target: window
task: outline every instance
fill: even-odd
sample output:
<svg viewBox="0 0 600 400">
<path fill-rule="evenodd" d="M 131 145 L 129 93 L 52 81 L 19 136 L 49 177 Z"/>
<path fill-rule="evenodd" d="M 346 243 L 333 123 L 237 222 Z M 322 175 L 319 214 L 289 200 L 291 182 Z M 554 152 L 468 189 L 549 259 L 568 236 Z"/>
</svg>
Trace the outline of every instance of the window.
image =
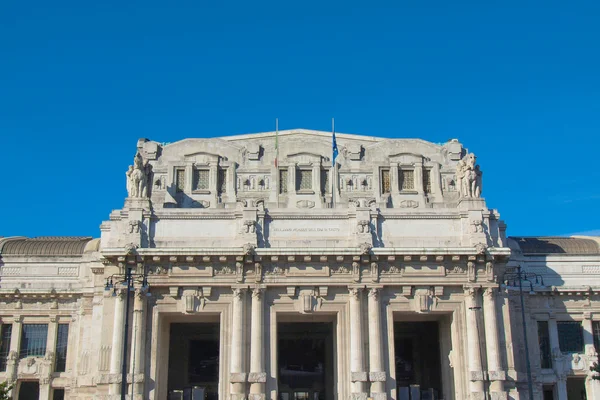
<svg viewBox="0 0 600 400">
<path fill-rule="evenodd" d="M 54 389 L 53 392 L 53 400 L 64 400 L 65 398 L 65 389 Z"/>
<path fill-rule="evenodd" d="M 321 191 L 323 194 L 330 193 L 331 191 L 329 176 L 329 170 L 325 169 L 321 169 L 321 177 L 320 181 L 321 185 Z"/>
<path fill-rule="evenodd" d="M 297 185 L 296 183 L 297 190 L 308 190 L 312 189 L 312 170 L 304 169 L 303 170 L 299 170 L 297 174 Z"/>
<path fill-rule="evenodd" d="M 67 350 L 68 340 L 69 324 L 59 324 L 57 332 L 56 358 L 55 372 L 66 372 L 66 364 Z"/>
<path fill-rule="evenodd" d="M 400 191 L 414 190 L 414 170 L 400 170 L 400 183 Z"/>
<path fill-rule="evenodd" d="M 10 350 L 10 346 L 12 333 L 12 324 L 3 324 L 0 333 L 0 371 L 6 371 L 7 361 L 8 355 Z"/>
<path fill-rule="evenodd" d="M 226 193 L 226 174 L 227 170 L 222 168 L 218 168 L 217 184 L 218 192 L 219 194 Z"/>
<path fill-rule="evenodd" d="M 381 193 L 383 194 L 390 193 L 391 184 L 390 183 L 390 170 L 388 169 L 382 169 L 381 172 Z"/>
<path fill-rule="evenodd" d="M 432 185 L 431 184 L 431 169 L 423 169 L 423 189 L 425 194 L 430 194 Z"/>
<path fill-rule="evenodd" d="M 45 356 L 46 350 L 46 345 L 48 328 L 48 324 L 24 324 L 22 330 L 21 344 L 19 357 L 22 358 L 33 356 L 34 357 L 41 357 Z"/>
<path fill-rule="evenodd" d="M 595 345 L 596 352 L 600 354 L 600 321 L 593 321 L 592 324 L 593 337 L 594 341 L 594 347 Z"/>
<path fill-rule="evenodd" d="M 288 170 L 286 169 L 281 169 L 279 172 L 279 192 L 280 194 L 284 194 L 288 192 Z"/>
<path fill-rule="evenodd" d="M 539 347 L 541 363 L 541 368 L 548 369 L 552 368 L 552 364 L 550 344 L 548 322 L 546 321 L 538 321 L 538 335 Z"/>
<path fill-rule="evenodd" d="M 193 190 L 208 190 L 209 188 L 209 170 L 207 169 L 194 169 L 193 182 L 193 187 L 192 185 Z"/>
<path fill-rule="evenodd" d="M 176 172 L 176 192 L 183 192 L 185 188 L 185 170 L 183 169 L 177 169 Z"/>
<path fill-rule="evenodd" d="M 583 328 L 581 322 L 575 321 L 558 321 L 557 323 L 560 351 L 566 353 L 582 353 L 584 349 L 583 342 Z"/>
</svg>

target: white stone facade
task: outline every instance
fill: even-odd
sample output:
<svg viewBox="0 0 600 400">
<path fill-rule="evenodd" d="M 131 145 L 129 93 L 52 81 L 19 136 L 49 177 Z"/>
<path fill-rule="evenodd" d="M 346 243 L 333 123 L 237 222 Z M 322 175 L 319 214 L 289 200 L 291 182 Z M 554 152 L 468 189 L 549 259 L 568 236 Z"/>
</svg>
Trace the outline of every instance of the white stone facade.
<svg viewBox="0 0 600 400">
<path fill-rule="evenodd" d="M 120 399 L 122 361 L 127 361 L 128 393 L 139 399 L 168 399 L 172 327 L 181 323 L 218 323 L 218 396 L 222 399 L 282 399 L 278 362 L 278 323 L 325 322 L 333 327 L 331 399 L 400 399 L 394 330 L 420 322 L 436 322 L 439 333 L 439 399 L 528 399 L 519 297 L 501 282 L 507 268 L 518 266 L 545 276 L 547 284 L 524 294 L 535 400 L 551 389 L 555 399 L 566 400 L 568 377 L 584 377 L 588 399 L 600 398 L 600 391 L 588 368 L 598 358 L 594 349 L 592 321 L 600 320 L 599 288 L 600 248 L 594 239 L 573 238 L 570 247 L 561 242 L 531 252 L 524 249 L 524 238 L 505 238 L 506 227 L 496 210 L 488 209 L 481 195 L 482 175 L 475 158 L 456 140 L 440 145 L 412 139 L 386 139 L 356 135 L 336 134 L 340 153 L 333 167 L 331 133 L 301 130 L 209 139 L 189 139 L 167 145 L 140 139 L 134 161 L 126 175 L 129 198 L 100 225 L 101 238 L 0 238 L 0 322 L 12 326 L 5 368 L 0 379 L 18 383 L 12 393 L 18 397 L 22 382 L 38 381 L 41 399 L 52 399 L 62 388 L 69 399 Z M 107 279 L 128 269 L 148 276 L 149 290 L 139 288 L 131 295 L 127 354 L 123 354 L 125 290 L 105 290 Z M 585 347 L 581 354 L 560 352 L 556 320 L 583 321 Z M 23 325 L 47 325 L 45 354 L 23 354 Z M 542 368 L 537 321 L 548 321 L 553 367 Z M 65 371 L 56 372 L 57 326 L 69 324 Z"/>
</svg>

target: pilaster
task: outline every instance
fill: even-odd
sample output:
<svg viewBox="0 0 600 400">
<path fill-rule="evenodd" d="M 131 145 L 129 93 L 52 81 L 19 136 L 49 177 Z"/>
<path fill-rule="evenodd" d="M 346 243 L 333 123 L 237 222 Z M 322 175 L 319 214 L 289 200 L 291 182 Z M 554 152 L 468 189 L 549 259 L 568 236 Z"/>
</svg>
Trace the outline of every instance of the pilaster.
<svg viewBox="0 0 600 400">
<path fill-rule="evenodd" d="M 490 394 L 493 399 L 507 399 L 507 394 L 504 389 L 504 382 L 506 378 L 506 373 L 503 369 L 501 364 L 500 355 L 496 300 L 497 294 L 497 288 L 490 287 L 485 289 L 483 296 L 483 303 L 485 326 L 485 333 L 487 360 L 488 374 L 490 385 Z"/>
<path fill-rule="evenodd" d="M 252 291 L 251 337 L 250 360 L 250 373 L 247 380 L 250 384 L 250 391 L 249 400 L 264 400 L 266 396 L 265 389 L 266 375 L 264 361 L 264 350 L 265 346 L 264 339 L 264 325 L 263 321 L 264 307 L 264 289 L 260 287 L 255 287 Z"/>
<path fill-rule="evenodd" d="M 350 325 L 350 367 L 352 387 L 351 393 L 352 399 L 361 398 L 366 398 L 366 383 L 368 379 L 365 367 L 363 350 L 361 302 L 363 287 L 349 287 L 350 301 L 349 299 Z"/>
<path fill-rule="evenodd" d="M 484 399 L 484 374 L 482 368 L 482 363 L 481 344 L 480 339 L 481 329 L 478 325 L 478 314 L 480 310 L 478 299 L 479 289 L 474 287 L 465 288 L 465 303 L 467 339 L 468 357 L 469 391 L 472 399 Z"/>
<path fill-rule="evenodd" d="M 247 289 L 245 288 L 232 288 L 233 293 L 232 316 L 231 349 L 230 381 L 231 385 L 231 400 L 241 400 L 245 399 L 245 392 L 247 375 L 243 367 L 243 339 L 244 317 L 244 301 Z"/>
</svg>

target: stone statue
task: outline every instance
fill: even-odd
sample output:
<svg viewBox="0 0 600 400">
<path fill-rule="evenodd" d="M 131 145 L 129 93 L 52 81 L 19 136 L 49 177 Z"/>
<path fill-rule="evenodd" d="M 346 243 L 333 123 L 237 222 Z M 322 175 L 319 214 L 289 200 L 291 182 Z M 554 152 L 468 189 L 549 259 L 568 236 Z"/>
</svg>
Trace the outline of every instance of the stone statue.
<svg viewBox="0 0 600 400">
<path fill-rule="evenodd" d="M 127 188 L 129 197 L 138 198 L 148 198 L 148 186 L 150 167 L 147 160 L 145 161 L 138 151 L 134 157 L 134 161 L 132 166 L 130 166 L 126 174 L 127 178 Z"/>
<path fill-rule="evenodd" d="M 456 184 L 460 199 L 461 198 L 481 198 L 482 174 L 479 165 L 476 165 L 476 157 L 473 153 L 469 153 L 458 162 L 456 170 Z"/>
</svg>

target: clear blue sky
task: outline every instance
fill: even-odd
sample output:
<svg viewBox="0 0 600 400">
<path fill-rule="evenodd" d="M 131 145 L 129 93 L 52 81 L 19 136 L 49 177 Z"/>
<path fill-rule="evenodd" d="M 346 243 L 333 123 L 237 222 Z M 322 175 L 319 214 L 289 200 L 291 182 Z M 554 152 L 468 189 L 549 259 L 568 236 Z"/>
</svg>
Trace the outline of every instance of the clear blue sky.
<svg viewBox="0 0 600 400">
<path fill-rule="evenodd" d="M 166 143 L 185 138 L 215 136 L 272 130 L 277 116 L 282 128 L 330 129 L 330 118 L 335 117 L 337 131 L 388 137 L 416 137 L 439 143 L 456 137 L 477 155 L 484 174 L 483 193 L 489 207 L 498 208 L 511 236 L 567 234 L 600 229 L 600 174 L 598 166 L 600 121 L 600 2 L 596 1 L 328 1 L 76 1 L 3 1 L 0 5 L 0 158 L 2 184 L 0 191 L 0 235 L 99 235 L 99 224 L 122 205 L 126 195 L 124 174 L 133 157 L 139 136 Z"/>
</svg>

